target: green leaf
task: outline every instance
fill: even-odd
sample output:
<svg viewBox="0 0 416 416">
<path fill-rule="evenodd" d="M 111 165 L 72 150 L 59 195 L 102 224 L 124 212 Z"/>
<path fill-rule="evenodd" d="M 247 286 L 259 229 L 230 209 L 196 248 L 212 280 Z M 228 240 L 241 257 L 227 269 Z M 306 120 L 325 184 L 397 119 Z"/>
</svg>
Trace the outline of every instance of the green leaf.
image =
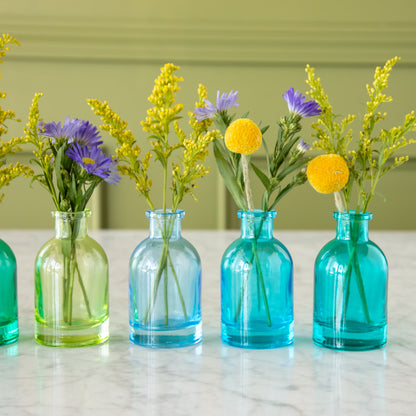
<svg viewBox="0 0 416 416">
<path fill-rule="evenodd" d="M 238 183 L 235 175 L 218 147 L 216 142 L 214 142 L 214 153 L 216 161 L 218 168 L 226 186 L 238 207 L 243 210 L 247 211 L 247 205 L 244 196 L 243 192 Z"/>
<path fill-rule="evenodd" d="M 268 125 L 263 127 L 259 130 L 261 131 L 262 135 L 264 135 L 270 127 L 270 125 Z"/>
<path fill-rule="evenodd" d="M 282 170 L 276 177 L 276 179 L 280 182 L 284 180 L 289 174 L 297 170 L 303 166 L 308 162 L 308 158 L 303 157 L 294 163 Z"/>
<path fill-rule="evenodd" d="M 55 172 L 57 185 L 58 189 L 61 194 L 61 195 L 65 195 L 65 189 L 63 181 L 62 174 L 61 170 L 62 166 L 61 162 L 62 158 L 65 148 L 65 146 L 61 146 L 58 151 L 56 155 L 55 166 Z"/>
<path fill-rule="evenodd" d="M 256 166 L 252 163 L 251 164 L 251 168 L 252 166 L 253 170 L 262 183 L 266 190 L 269 191 L 270 187 L 270 179 Z"/>
<path fill-rule="evenodd" d="M 267 170 L 269 177 L 273 176 L 271 174 L 270 155 L 266 141 L 265 142 L 264 138 L 262 142 L 265 150 L 266 156 Z"/>
</svg>

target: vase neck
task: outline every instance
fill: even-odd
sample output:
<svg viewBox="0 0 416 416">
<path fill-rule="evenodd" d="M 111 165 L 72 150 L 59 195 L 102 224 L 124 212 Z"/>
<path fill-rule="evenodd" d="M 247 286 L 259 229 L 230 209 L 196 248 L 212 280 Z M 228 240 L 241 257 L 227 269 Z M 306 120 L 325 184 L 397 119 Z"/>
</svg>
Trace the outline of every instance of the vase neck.
<svg viewBox="0 0 416 416">
<path fill-rule="evenodd" d="M 340 240 L 351 240 L 357 242 L 359 241 L 362 242 L 368 241 L 368 223 L 372 218 L 372 214 L 368 212 L 363 214 L 356 214 L 355 211 L 350 211 L 348 212 L 334 212 L 333 216 L 337 221 L 337 227 L 336 238 Z"/>
<path fill-rule="evenodd" d="M 276 216 L 276 211 L 270 211 L 266 212 L 260 210 L 246 211 L 238 210 L 238 216 L 241 220 L 241 238 L 246 239 L 269 239 L 273 238 L 273 220 Z"/>
<path fill-rule="evenodd" d="M 159 209 L 154 211 L 150 210 L 146 211 L 146 215 L 149 219 L 149 237 L 156 239 L 164 239 L 175 240 L 181 238 L 181 219 L 184 217 L 185 213 L 183 210 L 177 210 L 174 212 L 168 210 L 165 212 Z"/>
<path fill-rule="evenodd" d="M 55 237 L 60 239 L 65 238 L 77 239 L 86 237 L 88 232 L 87 225 L 87 219 L 90 215 L 90 210 L 75 212 L 67 212 L 53 211 L 52 214 L 55 219 Z"/>
</svg>

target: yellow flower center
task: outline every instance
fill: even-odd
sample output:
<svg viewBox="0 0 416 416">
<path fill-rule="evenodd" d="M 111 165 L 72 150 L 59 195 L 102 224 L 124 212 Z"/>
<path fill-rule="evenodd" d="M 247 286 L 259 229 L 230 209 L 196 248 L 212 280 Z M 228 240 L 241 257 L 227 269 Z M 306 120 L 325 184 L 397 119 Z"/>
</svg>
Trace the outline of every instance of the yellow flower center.
<svg viewBox="0 0 416 416">
<path fill-rule="evenodd" d="M 84 157 L 82 160 L 83 164 L 86 165 L 84 164 L 89 164 L 93 165 L 95 162 L 96 161 L 92 159 L 87 157 Z"/>
<path fill-rule="evenodd" d="M 258 126 L 252 121 L 248 119 L 237 119 L 227 128 L 224 139 L 225 141 L 225 145 L 231 152 L 249 155 L 255 152 L 260 148 L 262 140 L 262 135 Z"/>
<path fill-rule="evenodd" d="M 321 193 L 328 194 L 340 190 L 347 184 L 349 176 L 349 170 L 346 161 L 340 155 L 334 154 L 327 154 L 315 157 L 308 165 L 307 170 L 307 176 L 310 184 L 315 190 Z"/>
</svg>

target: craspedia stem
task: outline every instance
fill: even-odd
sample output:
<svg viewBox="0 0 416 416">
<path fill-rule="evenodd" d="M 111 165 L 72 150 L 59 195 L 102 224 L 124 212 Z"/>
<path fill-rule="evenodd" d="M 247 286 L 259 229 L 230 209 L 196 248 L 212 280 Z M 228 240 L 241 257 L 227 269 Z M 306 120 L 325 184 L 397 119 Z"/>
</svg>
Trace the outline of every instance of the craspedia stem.
<svg viewBox="0 0 416 416">
<path fill-rule="evenodd" d="M 242 154 L 241 157 L 242 166 L 243 170 L 243 175 L 245 187 L 246 198 L 247 202 L 248 210 L 251 211 L 253 210 L 253 202 L 250 183 L 249 175 L 248 162 L 246 154 Z"/>
<path fill-rule="evenodd" d="M 344 195 L 342 191 L 335 191 L 334 194 L 335 199 L 335 203 L 336 207 L 339 212 L 343 212 L 347 211 L 346 203 Z"/>
</svg>

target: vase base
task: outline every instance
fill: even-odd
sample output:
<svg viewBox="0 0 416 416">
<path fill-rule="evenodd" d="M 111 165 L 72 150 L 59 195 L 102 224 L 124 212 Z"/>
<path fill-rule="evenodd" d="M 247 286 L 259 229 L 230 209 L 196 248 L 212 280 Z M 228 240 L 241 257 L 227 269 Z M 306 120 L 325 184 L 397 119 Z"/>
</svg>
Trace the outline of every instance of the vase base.
<svg viewBox="0 0 416 416">
<path fill-rule="evenodd" d="M 243 330 L 239 327 L 222 324 L 221 338 L 224 343 L 235 347 L 251 349 L 267 349 L 283 347 L 292 344 L 294 339 L 294 324 L 293 321 L 289 324 L 278 328 L 273 328 L 261 330 L 249 330 L 247 329 Z"/>
<path fill-rule="evenodd" d="M 184 347 L 196 344 L 200 342 L 202 338 L 202 321 L 197 324 L 178 329 L 163 329 L 159 330 L 130 326 L 130 339 L 133 343 L 150 348 L 169 348 Z"/>
<path fill-rule="evenodd" d="M 0 345 L 6 345 L 17 341 L 19 334 L 18 325 L 18 321 L 16 318 L 16 320 L 8 324 L 0 326 Z"/>
<path fill-rule="evenodd" d="M 369 327 L 366 325 L 363 329 L 363 325 L 353 325 L 349 323 L 349 328 L 354 328 L 354 330 L 340 330 L 336 331 L 332 326 L 321 324 L 314 322 L 313 327 L 313 340 L 316 345 L 327 348 L 340 350 L 361 351 L 376 349 L 383 347 L 386 343 L 387 337 L 387 325 Z"/>
<path fill-rule="evenodd" d="M 105 342 L 109 337 L 109 320 L 108 317 L 105 321 L 93 326 L 83 326 L 81 329 L 78 325 L 69 326 L 63 329 L 62 327 L 51 327 L 45 326 L 36 321 L 35 324 L 35 341 L 42 345 L 54 347 L 81 347 L 99 344 Z"/>
</svg>

